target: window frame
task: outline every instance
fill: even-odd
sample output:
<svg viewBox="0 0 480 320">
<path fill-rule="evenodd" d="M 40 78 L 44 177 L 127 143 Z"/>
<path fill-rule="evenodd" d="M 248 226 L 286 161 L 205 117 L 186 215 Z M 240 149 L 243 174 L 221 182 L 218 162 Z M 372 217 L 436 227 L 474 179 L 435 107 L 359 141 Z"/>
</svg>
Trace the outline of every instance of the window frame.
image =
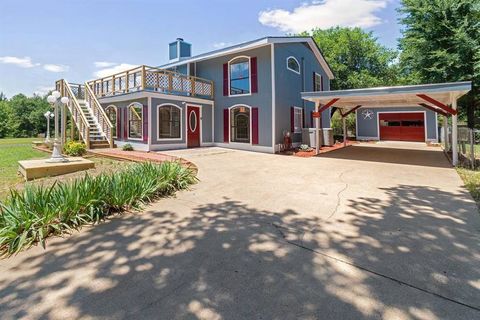
<svg viewBox="0 0 480 320">
<path fill-rule="evenodd" d="M 300 64 L 297 59 L 293 56 L 290 56 L 286 58 L 286 65 L 287 69 L 299 75 L 301 74 L 300 70 L 301 70 Z M 296 63 L 298 67 L 298 71 L 293 69 L 289 67 L 289 60 L 292 59 L 296 62 Z"/>
<path fill-rule="evenodd" d="M 183 118 L 184 117 L 183 113 L 183 109 L 179 106 L 175 104 L 171 103 L 162 103 L 164 104 L 157 105 L 156 111 L 157 111 L 156 115 L 157 127 L 157 140 L 160 141 L 182 141 L 183 139 L 183 131 L 184 127 Z M 180 137 L 178 138 L 168 138 L 160 137 L 160 123 L 159 118 L 160 112 L 160 108 L 164 107 L 167 106 L 175 107 L 179 109 L 180 115 L 179 124 L 180 122 Z"/>
<path fill-rule="evenodd" d="M 113 125 L 115 129 L 115 134 L 111 136 L 115 139 L 116 138 L 118 138 L 118 110 L 117 106 L 113 105 L 109 105 L 104 109 L 105 113 L 107 116 L 108 118 L 108 112 L 107 112 L 109 108 L 113 108 L 115 111 L 115 121 L 113 124 Z M 110 121 L 112 120 L 110 119 L 109 119 Z"/>
<path fill-rule="evenodd" d="M 252 95 L 252 85 L 251 80 L 252 82 L 251 71 L 251 58 L 252 57 L 243 55 L 241 56 L 237 56 L 229 60 L 227 64 L 228 66 L 228 97 L 235 97 L 248 96 Z M 248 93 L 236 94 L 231 94 L 231 65 L 234 64 L 235 60 L 242 59 L 248 59 L 248 64 L 249 70 L 248 68 L 249 82 L 249 91 Z"/>
<path fill-rule="evenodd" d="M 244 104 L 236 104 L 228 108 L 229 114 L 229 143 L 235 144 L 248 145 L 252 145 L 252 107 L 248 105 Z M 233 120 L 232 113 L 233 109 L 240 108 L 240 107 L 244 107 L 248 108 L 249 112 L 249 120 L 248 129 L 249 141 L 247 142 L 248 141 L 243 142 L 233 141 L 233 134 L 232 130 L 233 124 Z"/>
<path fill-rule="evenodd" d="M 322 90 L 323 76 L 319 73 L 315 72 L 315 80 L 313 86 L 313 92 L 321 92 Z M 318 91 L 316 87 L 317 85 L 317 75 L 320 79 L 320 80 L 318 84 Z"/>
<path fill-rule="evenodd" d="M 143 104 L 142 104 L 138 102 L 133 102 L 127 106 L 127 138 L 128 140 L 132 140 L 143 141 L 144 131 L 143 133 L 144 115 L 143 108 Z M 142 111 L 141 118 L 141 129 L 142 127 L 141 133 L 141 137 L 139 138 L 134 138 L 130 137 L 130 107 L 131 107 L 135 105 L 140 106 Z"/>
<path fill-rule="evenodd" d="M 302 107 L 297 107 L 295 106 L 293 107 L 294 111 L 294 132 L 292 133 L 302 133 L 302 130 L 304 126 L 304 117 L 303 113 L 304 111 Z M 296 118 L 296 115 L 299 110 L 300 112 L 299 111 L 300 117 L 300 125 L 297 130 L 297 127 L 295 122 Z"/>
</svg>

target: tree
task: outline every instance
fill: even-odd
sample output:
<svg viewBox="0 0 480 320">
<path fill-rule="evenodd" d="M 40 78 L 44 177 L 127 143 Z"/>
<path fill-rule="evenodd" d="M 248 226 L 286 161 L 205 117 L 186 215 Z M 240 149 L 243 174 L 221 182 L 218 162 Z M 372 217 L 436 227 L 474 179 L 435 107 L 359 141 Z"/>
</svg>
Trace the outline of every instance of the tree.
<svg viewBox="0 0 480 320">
<path fill-rule="evenodd" d="M 331 89 L 336 90 L 403 84 L 406 80 L 402 78 L 399 72 L 399 67 L 397 63 L 398 52 L 381 45 L 374 36 L 372 32 L 367 32 L 359 28 L 334 27 L 326 30 L 314 29 L 311 33 L 305 32 L 300 35 L 304 36 L 311 35 L 321 50 L 330 66 L 335 76 L 331 84 Z"/>
<path fill-rule="evenodd" d="M 9 100 L 6 108 L 7 114 L 7 121 L 8 135 L 15 137 L 30 137 L 35 136 L 42 132 L 45 132 L 45 128 L 46 124 L 44 114 L 50 107 L 46 99 L 38 96 L 28 97 L 22 94 L 19 94 L 14 96 Z"/>
<path fill-rule="evenodd" d="M 399 20 L 404 26 L 403 34 L 399 46 L 402 51 L 400 57 L 401 67 L 404 72 L 418 78 L 421 83 L 451 82 L 468 80 L 473 81 L 473 90 L 461 100 L 459 109 L 461 116 L 467 115 L 469 127 L 473 127 L 476 110 L 480 105 L 480 0 L 402 0 L 399 10 L 401 16 Z"/>
</svg>

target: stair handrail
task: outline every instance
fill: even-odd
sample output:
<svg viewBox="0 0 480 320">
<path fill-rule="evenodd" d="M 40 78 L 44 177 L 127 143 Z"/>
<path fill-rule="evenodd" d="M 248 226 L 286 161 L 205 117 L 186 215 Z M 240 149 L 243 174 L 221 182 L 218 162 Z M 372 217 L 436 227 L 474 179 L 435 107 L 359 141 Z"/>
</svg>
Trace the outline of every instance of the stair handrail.
<svg viewBox="0 0 480 320">
<path fill-rule="evenodd" d="M 113 132 L 113 126 L 105 111 L 97 99 L 93 91 L 87 83 L 85 83 L 85 99 L 89 106 L 92 110 L 93 114 L 97 119 L 102 130 L 106 138 L 109 143 L 112 149 L 114 145 Z"/>
<path fill-rule="evenodd" d="M 90 147 L 90 125 L 81 108 L 75 95 L 71 89 L 69 84 L 67 80 L 61 78 L 61 87 L 62 95 L 69 97 L 69 102 L 66 107 L 68 108 L 80 133 L 80 135 L 83 139 L 88 150 Z M 77 120 L 80 119 L 80 121 Z"/>
</svg>

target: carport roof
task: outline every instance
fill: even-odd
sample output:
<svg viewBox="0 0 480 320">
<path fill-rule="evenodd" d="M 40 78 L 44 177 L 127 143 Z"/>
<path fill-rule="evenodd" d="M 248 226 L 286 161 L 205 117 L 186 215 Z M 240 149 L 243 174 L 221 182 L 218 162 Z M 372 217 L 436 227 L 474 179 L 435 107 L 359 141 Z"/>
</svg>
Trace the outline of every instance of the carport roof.
<svg viewBox="0 0 480 320">
<path fill-rule="evenodd" d="M 301 97 L 306 100 L 315 102 L 325 106 L 328 105 L 346 110 L 353 109 L 360 106 L 365 107 L 388 107 L 411 106 L 416 106 L 420 105 L 433 108 L 440 112 L 453 113 L 443 108 L 450 105 L 457 99 L 470 91 L 472 85 L 469 80 L 464 82 L 459 82 L 432 84 L 402 86 L 382 87 L 342 90 L 311 92 L 302 92 Z"/>
</svg>

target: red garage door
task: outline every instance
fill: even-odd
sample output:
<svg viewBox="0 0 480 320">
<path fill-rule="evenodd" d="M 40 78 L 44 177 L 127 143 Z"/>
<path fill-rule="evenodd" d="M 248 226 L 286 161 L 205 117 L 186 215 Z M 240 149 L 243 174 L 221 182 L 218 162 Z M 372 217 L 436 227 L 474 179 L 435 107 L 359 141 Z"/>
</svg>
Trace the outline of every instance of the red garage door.
<svg viewBox="0 0 480 320">
<path fill-rule="evenodd" d="M 425 141 L 425 113 L 413 113 L 403 112 L 401 113 L 379 113 L 379 118 L 380 140 L 416 141 Z"/>
</svg>

